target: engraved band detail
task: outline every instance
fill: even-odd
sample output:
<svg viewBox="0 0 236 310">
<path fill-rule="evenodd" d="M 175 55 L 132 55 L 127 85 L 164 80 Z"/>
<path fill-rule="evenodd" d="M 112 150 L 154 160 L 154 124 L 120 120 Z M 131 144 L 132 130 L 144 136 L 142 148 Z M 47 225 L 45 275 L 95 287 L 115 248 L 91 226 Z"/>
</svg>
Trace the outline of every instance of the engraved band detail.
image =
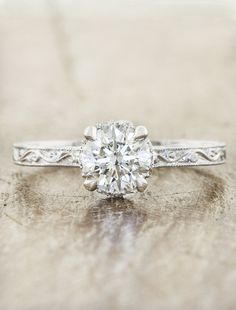
<svg viewBox="0 0 236 310">
<path fill-rule="evenodd" d="M 178 140 L 167 140 L 165 141 L 152 142 L 153 146 L 153 152 L 154 160 L 153 167 L 169 167 L 192 166 L 217 165 L 225 163 L 226 153 L 225 144 L 220 142 L 202 141 Z M 54 141 L 52 142 L 43 141 L 39 142 L 30 142 L 13 144 L 13 159 L 16 164 L 30 166 L 59 166 L 82 167 L 81 162 L 81 154 L 82 150 L 81 146 L 81 142 L 75 141 Z"/>
<path fill-rule="evenodd" d="M 155 147 L 155 141 L 154 146 L 155 158 L 154 167 L 169 167 L 192 166 L 197 166 L 216 165 L 225 163 L 226 157 L 226 149 L 225 144 L 220 142 L 204 141 L 196 141 L 180 140 L 175 141 L 163 141 L 159 143 Z"/>
</svg>

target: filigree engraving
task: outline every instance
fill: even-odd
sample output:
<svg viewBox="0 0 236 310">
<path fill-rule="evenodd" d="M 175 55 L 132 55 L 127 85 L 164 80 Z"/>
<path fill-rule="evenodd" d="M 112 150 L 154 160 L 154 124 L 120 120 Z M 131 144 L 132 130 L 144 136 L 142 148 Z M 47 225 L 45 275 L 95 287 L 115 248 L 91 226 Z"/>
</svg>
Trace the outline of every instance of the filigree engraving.
<svg viewBox="0 0 236 310">
<path fill-rule="evenodd" d="M 226 146 L 222 143 L 201 141 L 197 142 L 200 147 L 195 147 L 196 142 L 192 141 L 176 142 L 174 147 L 171 143 L 164 143 L 161 144 L 153 143 L 153 167 L 165 167 L 186 166 L 215 165 L 224 163 L 226 158 Z M 15 163 L 20 165 L 41 166 L 70 166 L 82 168 L 81 159 L 82 161 L 83 153 L 82 146 L 78 142 L 64 145 L 63 143 L 50 147 L 45 147 L 45 143 L 41 142 L 38 146 L 30 143 L 15 145 L 13 149 L 13 158 Z"/>
<path fill-rule="evenodd" d="M 22 164 L 33 165 L 40 165 L 38 166 L 45 165 L 50 166 L 50 165 L 54 166 L 58 165 L 59 166 L 81 166 L 80 161 L 80 149 L 61 150 L 49 149 L 41 150 L 37 149 L 33 149 L 15 148 L 13 154 L 13 159 L 14 159 L 16 163 Z"/>
<path fill-rule="evenodd" d="M 155 148 L 155 160 L 154 167 L 169 166 L 186 166 L 201 165 L 205 165 L 221 163 L 225 160 L 225 149 L 221 148 L 194 149 L 166 149 L 161 149 Z"/>
</svg>

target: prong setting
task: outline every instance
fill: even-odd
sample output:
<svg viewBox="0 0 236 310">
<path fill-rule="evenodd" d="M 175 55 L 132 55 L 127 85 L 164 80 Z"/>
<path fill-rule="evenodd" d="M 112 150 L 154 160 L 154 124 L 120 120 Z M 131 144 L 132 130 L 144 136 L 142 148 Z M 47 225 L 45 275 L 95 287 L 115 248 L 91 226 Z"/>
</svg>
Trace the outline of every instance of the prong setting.
<svg viewBox="0 0 236 310">
<path fill-rule="evenodd" d="M 92 191 L 96 190 L 97 188 L 97 183 L 96 179 L 92 178 L 86 178 L 84 182 L 84 186 L 87 190 Z"/>
<path fill-rule="evenodd" d="M 97 128 L 94 126 L 89 126 L 85 128 L 84 132 L 84 136 L 87 140 L 94 141 L 96 140 L 97 134 Z"/>
<path fill-rule="evenodd" d="M 148 133 L 147 129 L 143 126 L 135 127 L 132 123 L 125 121 L 112 121 L 107 123 L 97 124 L 95 128 L 91 127 L 86 128 L 84 134 L 86 138 L 83 142 L 81 155 L 82 173 L 86 179 L 84 183 L 85 188 L 91 191 L 97 189 L 98 192 L 113 197 L 120 197 L 124 195 L 133 193 L 138 191 L 143 192 L 147 186 L 146 178 L 149 177 L 153 164 L 153 150 L 151 142 L 147 137 Z"/>
<path fill-rule="evenodd" d="M 137 190 L 140 192 L 144 192 L 147 187 L 148 184 L 146 180 L 143 176 L 140 175 L 137 179 L 136 181 L 137 185 Z"/>
<path fill-rule="evenodd" d="M 148 131 L 145 126 L 139 125 L 141 126 L 137 126 L 135 130 L 135 140 L 140 140 L 145 139 L 148 135 Z"/>
</svg>

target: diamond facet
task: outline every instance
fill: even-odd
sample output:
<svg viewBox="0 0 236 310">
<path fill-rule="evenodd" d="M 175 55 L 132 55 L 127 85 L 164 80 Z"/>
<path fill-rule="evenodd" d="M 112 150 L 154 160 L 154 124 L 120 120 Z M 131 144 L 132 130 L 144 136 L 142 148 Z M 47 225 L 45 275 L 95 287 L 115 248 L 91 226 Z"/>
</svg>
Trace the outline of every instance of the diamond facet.
<svg viewBox="0 0 236 310">
<path fill-rule="evenodd" d="M 113 196 L 122 196 L 126 194 L 135 192 L 141 189 L 140 180 L 143 180 L 143 191 L 146 187 L 145 178 L 147 178 L 153 165 L 153 154 L 152 145 L 146 136 L 141 139 L 137 139 L 135 135 L 135 128 L 131 123 L 124 121 L 118 121 L 116 122 L 110 122 L 102 124 L 96 126 L 96 140 L 83 140 L 81 159 L 83 176 L 86 178 L 91 178 L 96 179 L 98 192 Z"/>
</svg>

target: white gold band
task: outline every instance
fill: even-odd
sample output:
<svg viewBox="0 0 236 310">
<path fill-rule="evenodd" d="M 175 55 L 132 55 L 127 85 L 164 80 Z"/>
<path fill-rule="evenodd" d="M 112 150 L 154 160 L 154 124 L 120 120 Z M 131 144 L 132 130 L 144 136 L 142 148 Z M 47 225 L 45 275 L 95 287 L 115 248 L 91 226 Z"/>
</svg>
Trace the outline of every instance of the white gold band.
<svg viewBox="0 0 236 310">
<path fill-rule="evenodd" d="M 216 165 L 225 163 L 226 157 L 226 147 L 224 143 L 215 141 L 209 141 L 187 140 L 167 140 L 165 141 L 161 141 L 158 143 L 153 143 L 156 156 L 154 167 L 170 167 L 193 166 L 197 166 Z"/>
<path fill-rule="evenodd" d="M 171 140 L 152 141 L 154 157 L 154 163 L 153 167 L 169 167 L 192 166 L 214 165 L 223 164 L 226 158 L 226 148 L 224 143 L 211 141 Z M 26 142 L 14 144 L 13 149 L 13 159 L 15 164 L 29 166 L 59 166 L 82 167 L 80 158 L 81 156 L 81 141 L 40 141 L 38 142 Z"/>
</svg>

